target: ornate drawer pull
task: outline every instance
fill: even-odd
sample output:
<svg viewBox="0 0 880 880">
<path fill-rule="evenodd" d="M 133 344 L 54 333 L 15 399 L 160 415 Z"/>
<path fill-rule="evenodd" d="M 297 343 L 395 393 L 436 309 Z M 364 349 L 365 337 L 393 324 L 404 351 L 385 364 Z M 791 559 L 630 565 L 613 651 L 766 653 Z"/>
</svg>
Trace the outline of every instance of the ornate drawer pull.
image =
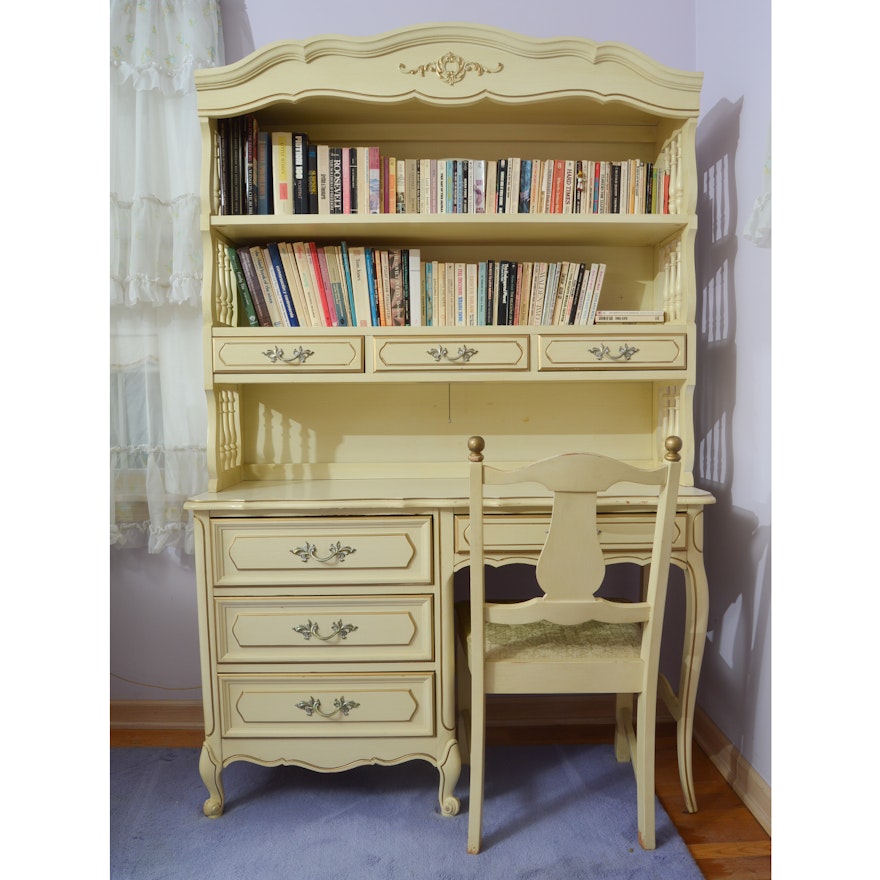
<svg viewBox="0 0 880 880">
<path fill-rule="evenodd" d="M 310 620 L 308 621 L 307 625 L 300 625 L 293 627 L 294 631 L 301 634 L 305 640 L 309 640 L 313 637 L 322 641 L 328 641 L 338 636 L 340 638 L 344 640 L 351 633 L 358 629 L 357 625 L 349 624 L 343 624 L 342 619 L 333 623 L 331 627 L 332 632 L 326 636 L 319 635 L 319 624 Z"/>
<path fill-rule="evenodd" d="M 358 708 L 360 704 L 352 700 L 347 700 L 342 696 L 334 700 L 335 709 L 331 712 L 323 712 L 321 709 L 321 701 L 312 697 L 307 701 L 301 701 L 296 704 L 296 708 L 303 710 L 307 716 L 311 717 L 316 713 L 324 718 L 331 718 L 340 713 L 344 716 L 348 716 L 353 709 Z"/>
<path fill-rule="evenodd" d="M 598 360 L 602 360 L 606 357 L 610 360 L 618 360 L 622 358 L 629 361 L 633 355 L 640 350 L 636 347 L 624 344 L 619 347 L 619 353 L 616 355 L 611 355 L 610 350 L 607 345 L 603 343 L 601 347 L 596 347 L 589 349 L 590 353 L 594 354 Z"/>
<path fill-rule="evenodd" d="M 303 363 L 315 353 L 311 350 L 305 349 L 301 346 L 297 349 L 293 351 L 292 355 L 288 358 L 284 356 L 284 350 L 280 347 L 276 345 L 273 352 L 270 348 L 262 353 L 273 363 L 295 363 L 293 362 Z"/>
<path fill-rule="evenodd" d="M 475 355 L 478 353 L 478 349 L 468 348 L 464 345 L 460 346 L 458 352 L 457 356 L 451 357 L 448 354 L 448 349 L 441 345 L 436 348 L 426 351 L 437 362 L 444 360 L 451 362 L 455 362 L 460 360 L 466 363 Z"/>
<path fill-rule="evenodd" d="M 343 547 L 339 541 L 329 546 L 329 555 L 323 558 L 316 555 L 317 551 L 317 547 L 310 542 L 306 542 L 305 546 L 294 549 L 289 552 L 297 556 L 306 564 L 312 558 L 321 563 L 328 563 L 335 560 L 340 562 L 344 562 L 347 556 L 356 552 L 356 549 L 348 546 Z"/>
</svg>

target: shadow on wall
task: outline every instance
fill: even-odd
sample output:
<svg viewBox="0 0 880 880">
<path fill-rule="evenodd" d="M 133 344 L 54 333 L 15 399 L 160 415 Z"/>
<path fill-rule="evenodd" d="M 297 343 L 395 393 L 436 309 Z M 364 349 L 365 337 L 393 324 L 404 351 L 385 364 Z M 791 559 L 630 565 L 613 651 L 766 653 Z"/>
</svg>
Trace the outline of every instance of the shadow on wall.
<svg viewBox="0 0 880 880">
<path fill-rule="evenodd" d="M 739 140 L 742 99 L 734 103 L 722 99 L 700 122 L 697 137 L 697 160 L 699 177 L 697 259 L 697 349 L 699 378 L 695 400 L 695 431 L 697 439 L 695 478 L 697 485 L 713 493 L 717 501 L 705 513 L 705 556 L 710 589 L 709 630 L 698 701 L 741 752 L 744 740 L 752 741 L 755 733 L 754 687 L 766 658 L 763 621 L 770 612 L 770 527 L 760 527 L 754 513 L 735 508 L 732 503 L 733 457 L 732 422 L 736 404 L 737 378 L 735 259 L 738 251 L 735 158 Z M 739 455 L 748 455 L 748 448 L 740 448 Z"/>
</svg>

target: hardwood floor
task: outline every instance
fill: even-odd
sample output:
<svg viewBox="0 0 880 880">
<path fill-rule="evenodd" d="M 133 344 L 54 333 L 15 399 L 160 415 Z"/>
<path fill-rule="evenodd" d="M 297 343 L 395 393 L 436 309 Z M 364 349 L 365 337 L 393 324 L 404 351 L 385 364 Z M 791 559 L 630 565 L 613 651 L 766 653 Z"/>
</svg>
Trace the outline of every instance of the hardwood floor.
<svg viewBox="0 0 880 880">
<path fill-rule="evenodd" d="M 658 797 L 707 880 L 768 880 L 771 876 L 771 839 L 698 745 L 694 749 L 694 778 L 699 810 L 696 814 L 686 814 L 678 776 L 674 726 L 670 720 L 658 724 L 656 779 Z M 506 711 L 504 705 L 499 705 L 491 715 L 487 736 L 489 744 L 611 742 L 612 729 L 609 725 L 586 719 L 586 723 L 572 723 L 583 719 L 572 719 L 563 724 L 545 723 L 538 724 Z M 200 747 L 203 739 L 202 730 L 177 728 L 111 728 L 110 747 Z"/>
</svg>

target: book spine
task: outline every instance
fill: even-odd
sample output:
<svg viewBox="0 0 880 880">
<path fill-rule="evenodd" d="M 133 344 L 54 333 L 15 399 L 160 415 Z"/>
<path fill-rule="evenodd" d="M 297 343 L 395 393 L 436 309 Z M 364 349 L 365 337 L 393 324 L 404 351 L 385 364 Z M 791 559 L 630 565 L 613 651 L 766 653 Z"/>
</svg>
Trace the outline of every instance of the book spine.
<svg viewBox="0 0 880 880">
<path fill-rule="evenodd" d="M 251 246 L 250 251 L 255 271 L 273 326 L 286 326 L 281 307 L 274 294 L 273 285 L 269 270 L 265 260 L 261 246 Z"/>
<path fill-rule="evenodd" d="M 264 327 L 273 327 L 273 322 L 264 298 L 249 249 L 245 246 L 237 250 L 239 259 L 260 325 Z"/>
<path fill-rule="evenodd" d="M 271 142 L 271 133 L 261 130 L 258 134 L 257 147 L 257 214 L 266 215 L 273 213 L 271 158 L 272 151 Z"/>
<path fill-rule="evenodd" d="M 329 147 L 329 214 L 343 214 L 343 156 L 341 147 Z"/>
<path fill-rule="evenodd" d="M 226 245 L 226 251 L 230 266 L 234 275 L 238 292 L 239 308 L 239 324 L 243 317 L 247 322 L 247 326 L 256 327 L 261 326 L 254 304 L 238 255 L 234 248 Z"/>
<path fill-rule="evenodd" d="M 380 152 L 378 147 L 368 147 L 369 185 L 369 214 L 381 214 L 381 171 L 382 165 Z"/>
<path fill-rule="evenodd" d="M 273 186 L 273 206 L 275 214 L 293 214 L 292 146 L 292 133 L 286 132 L 272 132 L 272 164 Z"/>
<path fill-rule="evenodd" d="M 378 293 L 376 285 L 376 277 L 375 256 L 374 249 L 370 247 L 365 247 L 366 274 L 367 284 L 369 293 L 370 311 L 372 326 L 380 326 L 380 317 L 378 303 Z"/>
<path fill-rule="evenodd" d="M 411 326 L 423 326 L 424 320 L 423 290 L 421 262 L 421 252 L 419 248 L 411 248 L 408 252 L 408 282 L 410 307 L 409 312 L 410 318 L 409 322 Z"/>
<path fill-rule="evenodd" d="M 309 142 L 307 152 L 307 164 L 308 214 L 319 214 L 318 197 L 318 172 L 317 145 Z"/>
<path fill-rule="evenodd" d="M 336 327 L 345 325 L 345 318 L 344 311 L 339 310 L 338 291 L 334 290 L 329 275 L 325 250 L 314 242 L 310 242 L 309 247 L 316 277 L 316 282 L 322 298 L 326 304 L 326 309 L 329 316 L 328 326 Z"/>
<path fill-rule="evenodd" d="M 354 292 L 350 261 L 350 257 L 347 242 L 342 241 L 340 245 L 340 256 L 343 274 L 344 288 L 345 296 L 348 303 L 348 312 L 351 317 L 350 322 L 352 326 L 357 326 L 357 312 L 355 302 Z"/>
<path fill-rule="evenodd" d="M 590 312 L 586 323 L 590 325 L 594 323 L 599 301 L 606 268 L 606 264 L 600 262 L 598 265 L 593 296 L 592 298 Z"/>
<path fill-rule="evenodd" d="M 286 323 L 291 327 L 296 327 L 300 325 L 281 257 L 277 242 L 272 242 L 267 246 L 274 278 L 279 295 L 280 301 L 286 316 Z"/>
<path fill-rule="evenodd" d="M 293 133 L 293 214 L 305 214 L 309 212 L 308 207 L 308 136 L 303 133 Z"/>
</svg>

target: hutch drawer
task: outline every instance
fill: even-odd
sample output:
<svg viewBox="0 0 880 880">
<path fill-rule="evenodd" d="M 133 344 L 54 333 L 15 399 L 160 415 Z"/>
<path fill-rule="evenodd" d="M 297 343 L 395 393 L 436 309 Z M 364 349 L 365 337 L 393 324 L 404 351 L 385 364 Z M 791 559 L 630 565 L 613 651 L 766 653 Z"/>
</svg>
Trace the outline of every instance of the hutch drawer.
<svg viewBox="0 0 880 880">
<path fill-rule="evenodd" d="M 356 662 L 380 659 L 384 661 L 429 661 L 433 659 L 433 598 L 429 595 L 321 598 L 317 597 L 262 599 L 223 598 L 215 601 L 217 628 L 217 658 L 219 663 L 288 662 Z"/>
<path fill-rule="evenodd" d="M 485 521 L 485 544 L 487 551 L 503 551 L 538 552 L 543 545 L 549 523 L 549 515 L 489 515 Z M 600 538 L 601 544 L 609 550 L 644 549 L 651 547 L 655 520 L 651 516 L 600 514 L 599 519 L 601 525 Z M 468 534 L 470 523 L 469 516 L 456 516 L 455 521 L 455 553 L 468 553 L 470 549 Z M 673 549 L 682 549 L 686 542 L 686 513 L 676 515 Z"/>
<path fill-rule="evenodd" d="M 611 369 L 642 369 L 649 368 L 684 369 L 686 365 L 686 335 L 682 333 L 666 335 L 635 334 L 615 336 L 573 335 L 567 336 L 541 335 L 539 342 L 539 370 L 546 371 L 558 370 Z"/>
<path fill-rule="evenodd" d="M 289 336 L 261 337 L 256 339 L 215 337 L 213 341 L 213 369 L 215 373 L 244 372 L 273 373 L 332 372 L 363 372 L 363 337 L 357 336 L 323 337 Z"/>
<path fill-rule="evenodd" d="M 312 674 L 267 676 L 219 675 L 222 735 L 229 737 L 367 737 L 432 735 L 434 731 L 434 674 L 425 672 L 396 674 L 370 673 L 333 676 Z"/>
<path fill-rule="evenodd" d="M 276 584 L 312 586 L 340 584 L 428 584 L 432 582 L 432 518 L 428 516 L 377 516 L 365 517 L 275 518 L 233 519 L 217 518 L 212 520 L 212 545 L 214 553 L 215 587 Z"/>
<path fill-rule="evenodd" d="M 374 366 L 376 372 L 403 370 L 443 371 L 448 370 L 502 370 L 506 371 L 529 370 L 529 335 L 489 336 L 458 335 L 443 333 L 405 338 L 380 335 L 374 337 Z"/>
</svg>

